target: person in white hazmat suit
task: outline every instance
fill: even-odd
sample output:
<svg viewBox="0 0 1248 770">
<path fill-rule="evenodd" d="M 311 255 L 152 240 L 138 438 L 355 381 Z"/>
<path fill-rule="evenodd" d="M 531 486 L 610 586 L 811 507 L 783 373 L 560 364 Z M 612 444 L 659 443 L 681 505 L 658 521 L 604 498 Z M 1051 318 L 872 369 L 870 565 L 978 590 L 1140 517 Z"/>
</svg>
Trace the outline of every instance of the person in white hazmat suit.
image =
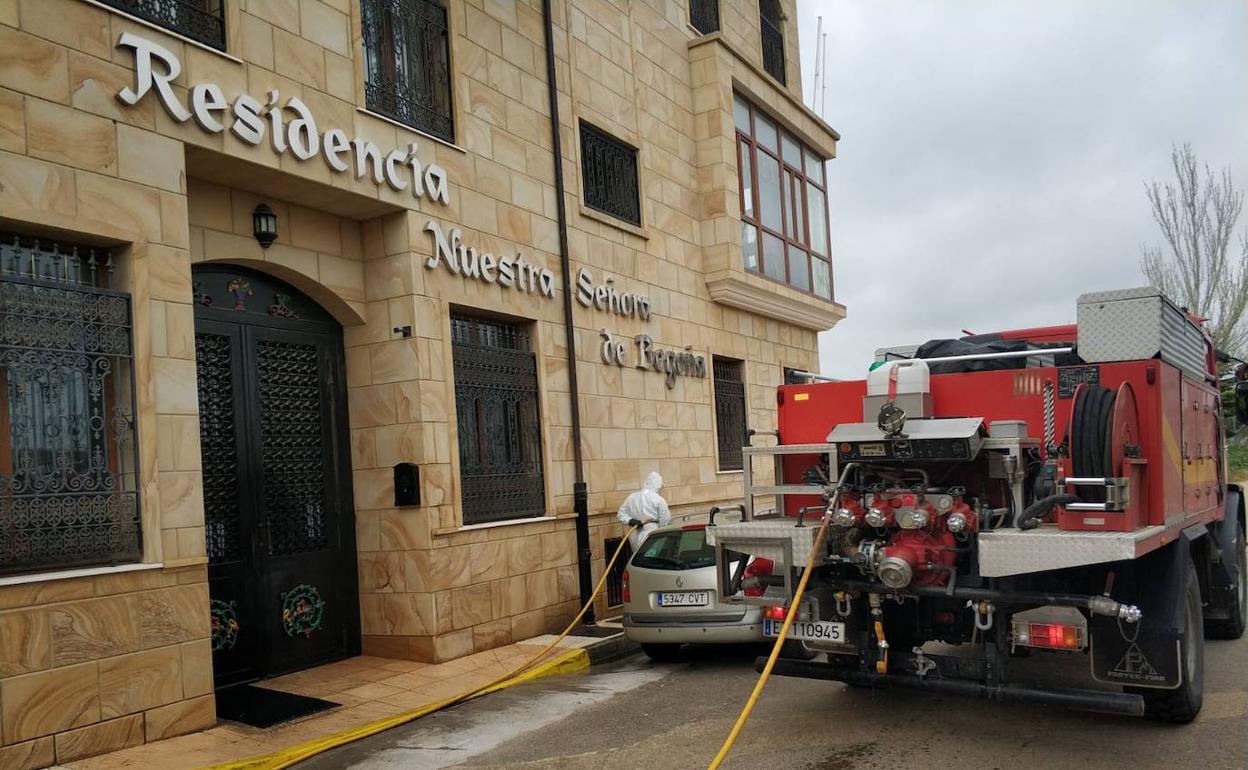
<svg viewBox="0 0 1248 770">
<path fill-rule="evenodd" d="M 671 515 L 667 502 L 659 493 L 664 483 L 662 477 L 656 472 L 649 472 L 641 489 L 630 494 L 623 502 L 618 512 L 618 517 L 621 522 L 629 526 L 638 527 L 629 536 L 632 552 L 637 553 L 645 540 L 651 532 L 670 523 Z"/>
</svg>

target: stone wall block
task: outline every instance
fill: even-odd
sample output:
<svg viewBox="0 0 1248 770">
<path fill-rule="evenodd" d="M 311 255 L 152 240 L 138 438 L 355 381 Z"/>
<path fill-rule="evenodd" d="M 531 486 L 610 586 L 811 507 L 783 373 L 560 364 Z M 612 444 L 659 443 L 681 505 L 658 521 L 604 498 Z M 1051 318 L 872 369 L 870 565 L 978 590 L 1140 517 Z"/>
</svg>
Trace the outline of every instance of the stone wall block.
<svg viewBox="0 0 1248 770">
<path fill-rule="evenodd" d="M 146 741 L 150 742 L 209 728 L 216 724 L 215 699 L 210 694 L 200 697 L 156 708 L 145 712 L 143 716 L 144 720 Z"/>
<path fill-rule="evenodd" d="M 43 611 L 0 612 L 0 677 L 29 673 L 47 668 L 51 663 L 51 638 L 48 614 Z"/>
<path fill-rule="evenodd" d="M 0 150 L 23 154 L 26 150 L 26 132 L 24 98 L 22 94 L 5 89 L 0 89 Z"/>
<path fill-rule="evenodd" d="M 62 763 L 136 746 L 144 743 L 144 723 L 142 714 L 136 714 L 55 735 L 56 762 Z"/>
<path fill-rule="evenodd" d="M 142 597 L 139 617 L 142 647 L 147 648 L 206 638 L 210 635 L 208 587 L 205 583 L 146 593 Z"/>
<path fill-rule="evenodd" d="M 211 642 L 208 638 L 180 645 L 183 693 L 185 697 L 190 698 L 211 693 L 213 689 L 212 654 Z"/>
<path fill-rule="evenodd" d="M 100 712 L 97 664 L 93 662 L 0 680 L 0 722 L 4 743 L 16 743 L 91 724 L 100 721 Z"/>
<path fill-rule="evenodd" d="M 132 596 L 119 596 L 89 601 L 56 605 L 49 612 L 50 647 L 53 665 L 62 666 L 79 663 L 140 650 L 140 637 L 137 613 L 139 600 Z"/>
<path fill-rule="evenodd" d="M 54 738 L 46 737 L 35 740 L 7 746 L 0 747 L 0 766 L 9 770 L 36 770 L 56 764 Z"/>
<path fill-rule="evenodd" d="M 68 60 L 66 49 L 35 36 L 7 26 L 0 26 L 0 85 L 19 92 L 58 102 L 65 103 L 69 101 L 69 85 Z"/>
<path fill-rule="evenodd" d="M 184 165 L 184 154 L 182 142 L 163 137 L 155 133 L 125 125 L 117 125 L 118 172 L 122 178 L 175 193 L 185 193 L 187 189 Z"/>
<path fill-rule="evenodd" d="M 183 699 L 183 681 L 180 650 L 176 645 L 107 659 L 99 663 L 100 708 L 102 717 L 108 719 L 168 704 Z"/>
</svg>

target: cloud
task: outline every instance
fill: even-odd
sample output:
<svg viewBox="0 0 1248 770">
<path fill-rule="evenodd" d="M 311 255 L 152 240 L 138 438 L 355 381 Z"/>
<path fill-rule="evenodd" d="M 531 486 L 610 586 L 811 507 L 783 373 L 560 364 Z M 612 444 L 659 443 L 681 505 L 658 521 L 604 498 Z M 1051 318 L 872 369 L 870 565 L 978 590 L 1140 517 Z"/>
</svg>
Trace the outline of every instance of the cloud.
<svg viewBox="0 0 1248 770">
<path fill-rule="evenodd" d="M 1078 293 L 1140 285 L 1139 245 L 1159 241 L 1142 188 L 1145 180 L 1168 176 L 1170 143 L 1190 141 L 1201 158 L 1216 167 L 1228 164 L 1242 188 L 1248 183 L 1248 4 L 1231 0 L 1013 0 L 1007 3 L 990 0 L 800 0 L 799 15 L 806 100 L 811 101 L 817 17 L 822 16 L 828 51 L 823 117 L 844 136 L 828 169 L 836 297 L 848 306 L 849 318 L 820 336 L 821 370 L 836 377 L 861 377 L 876 347 L 921 342 L 930 338 L 1073 321 Z"/>
</svg>

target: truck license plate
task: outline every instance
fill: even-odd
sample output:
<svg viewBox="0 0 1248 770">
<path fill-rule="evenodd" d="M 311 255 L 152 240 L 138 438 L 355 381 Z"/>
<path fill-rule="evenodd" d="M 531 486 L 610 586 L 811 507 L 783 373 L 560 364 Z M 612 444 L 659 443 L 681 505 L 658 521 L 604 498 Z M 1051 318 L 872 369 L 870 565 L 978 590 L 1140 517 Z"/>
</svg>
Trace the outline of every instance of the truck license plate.
<svg viewBox="0 0 1248 770">
<path fill-rule="evenodd" d="M 787 638 L 808 641 L 818 641 L 845 642 L 845 624 L 840 622 L 816 621 L 801 621 L 795 620 L 792 624 Z M 763 620 L 765 637 L 774 637 L 779 636 L 784 621 L 771 620 Z"/>
<path fill-rule="evenodd" d="M 662 592 L 657 594 L 657 604 L 660 606 L 670 607 L 681 606 L 705 606 L 709 604 L 709 592 L 703 591 L 698 592 Z"/>
</svg>

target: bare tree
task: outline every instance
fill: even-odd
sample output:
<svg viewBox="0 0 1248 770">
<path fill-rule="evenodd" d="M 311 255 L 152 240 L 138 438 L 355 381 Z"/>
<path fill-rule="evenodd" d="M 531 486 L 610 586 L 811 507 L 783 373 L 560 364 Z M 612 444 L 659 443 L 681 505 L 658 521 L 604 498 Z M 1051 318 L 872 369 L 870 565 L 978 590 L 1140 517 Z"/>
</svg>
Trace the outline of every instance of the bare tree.
<svg viewBox="0 0 1248 770">
<path fill-rule="evenodd" d="M 1248 347 L 1248 329 L 1240 322 L 1248 305 L 1248 238 L 1241 234 L 1238 254 L 1232 253 L 1232 237 L 1244 203 L 1244 194 L 1236 190 L 1228 166 L 1216 176 L 1208 165 L 1199 163 L 1189 144 L 1172 148 L 1172 164 L 1176 179 L 1162 184 L 1155 180 L 1144 185 L 1153 216 L 1168 247 L 1142 246 L 1141 269 L 1152 284 L 1195 314 L 1208 318 L 1217 349 L 1236 355 L 1242 355 Z"/>
</svg>

